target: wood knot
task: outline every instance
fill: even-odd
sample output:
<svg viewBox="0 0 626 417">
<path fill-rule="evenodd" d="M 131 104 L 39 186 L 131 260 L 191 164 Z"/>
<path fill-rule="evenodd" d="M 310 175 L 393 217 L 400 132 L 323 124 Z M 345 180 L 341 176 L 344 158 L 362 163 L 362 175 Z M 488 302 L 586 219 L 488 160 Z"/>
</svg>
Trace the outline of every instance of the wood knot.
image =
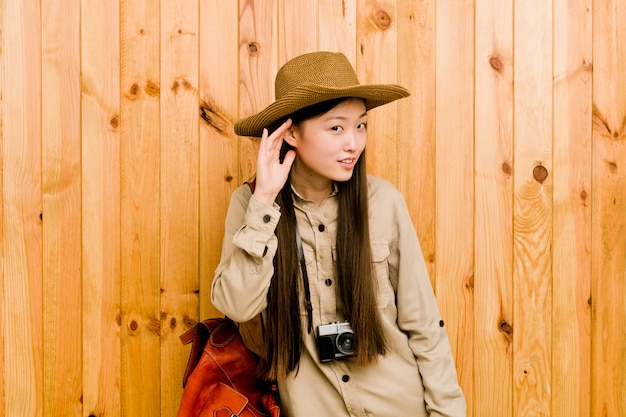
<svg viewBox="0 0 626 417">
<path fill-rule="evenodd" d="M 218 110 L 214 108 L 208 103 L 204 101 L 201 101 L 200 106 L 200 116 L 202 120 L 220 132 L 225 132 L 229 124 L 228 119 L 220 114 Z"/>
<path fill-rule="evenodd" d="M 512 170 L 511 166 L 508 162 L 504 162 L 501 167 L 502 171 L 508 176 L 510 176 L 512 172 Z"/>
<path fill-rule="evenodd" d="M 548 175 L 548 170 L 542 165 L 537 165 L 533 170 L 533 176 L 535 180 L 541 184 L 547 179 Z"/>
<path fill-rule="evenodd" d="M 133 83 L 130 87 L 128 94 L 127 93 L 126 97 L 131 100 L 135 100 L 138 96 L 140 89 L 138 84 L 137 83 Z"/>
<path fill-rule="evenodd" d="M 161 332 L 160 331 L 161 324 L 159 320 L 153 319 L 152 318 L 149 322 L 147 327 L 149 331 L 153 334 L 157 336 L 160 336 Z"/>
<path fill-rule="evenodd" d="M 185 329 L 188 329 L 196 325 L 198 321 L 192 318 L 187 315 L 184 315 L 183 318 L 183 324 Z"/>
<path fill-rule="evenodd" d="M 248 51 L 251 57 L 252 56 L 257 56 L 260 48 L 258 43 L 256 42 L 252 42 L 248 44 Z"/>
<path fill-rule="evenodd" d="M 119 121 L 119 116 L 115 115 L 113 115 L 110 120 L 110 124 L 113 129 L 117 129 L 119 127 L 120 119 Z"/>
<path fill-rule="evenodd" d="M 611 173 L 615 173 L 617 170 L 617 163 L 614 161 L 606 161 L 606 163 Z"/>
<path fill-rule="evenodd" d="M 472 274 L 467 280 L 465 284 L 466 289 L 469 291 L 473 291 L 474 289 L 474 275 Z"/>
<path fill-rule="evenodd" d="M 137 321 L 135 320 L 130 320 L 128 328 L 129 326 L 130 331 L 134 333 L 135 332 L 139 329 L 139 325 Z"/>
<path fill-rule="evenodd" d="M 504 72 L 504 70 L 505 66 L 503 61 L 500 56 L 494 54 L 489 57 L 489 63 L 493 70 L 500 74 Z"/>
<path fill-rule="evenodd" d="M 383 10 L 377 10 L 374 15 L 377 26 L 382 29 L 385 30 L 389 28 L 391 24 L 391 18 L 389 14 L 385 11 Z"/>
<path fill-rule="evenodd" d="M 170 327 L 171 329 L 175 329 L 177 324 L 177 321 L 175 317 L 172 317 L 170 320 Z"/>
<path fill-rule="evenodd" d="M 160 91 L 160 87 L 159 87 L 158 83 L 155 82 L 151 80 L 148 80 L 145 85 L 144 90 L 147 94 L 154 97 L 159 95 Z"/>
<path fill-rule="evenodd" d="M 185 90 L 193 90 L 193 88 L 192 83 L 185 79 L 179 79 L 181 80 L 176 80 L 172 83 L 171 90 L 175 93 L 173 94 L 178 94 L 179 91 L 181 87 Z"/>
<path fill-rule="evenodd" d="M 504 320 L 502 320 L 499 324 L 498 326 L 500 330 L 501 331 L 507 335 L 509 335 L 513 333 L 513 329 L 511 325 L 507 322 Z"/>
</svg>

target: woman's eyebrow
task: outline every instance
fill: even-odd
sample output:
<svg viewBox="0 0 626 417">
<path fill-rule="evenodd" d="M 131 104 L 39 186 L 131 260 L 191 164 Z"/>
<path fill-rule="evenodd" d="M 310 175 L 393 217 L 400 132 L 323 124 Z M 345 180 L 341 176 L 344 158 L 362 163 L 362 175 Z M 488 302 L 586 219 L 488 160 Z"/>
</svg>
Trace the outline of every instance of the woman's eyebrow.
<svg viewBox="0 0 626 417">
<path fill-rule="evenodd" d="M 339 120 L 347 120 L 348 118 L 347 116 L 339 115 L 331 115 L 324 119 L 326 121 L 338 119 Z M 363 117 L 367 116 L 367 112 L 365 112 L 358 116 L 358 119 L 362 119 Z"/>
</svg>

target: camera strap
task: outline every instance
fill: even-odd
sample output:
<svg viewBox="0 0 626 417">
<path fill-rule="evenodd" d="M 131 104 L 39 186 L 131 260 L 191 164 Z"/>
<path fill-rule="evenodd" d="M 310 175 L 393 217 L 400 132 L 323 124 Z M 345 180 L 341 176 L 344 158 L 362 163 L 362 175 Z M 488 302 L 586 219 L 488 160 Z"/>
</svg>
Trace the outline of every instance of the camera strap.
<svg viewBox="0 0 626 417">
<path fill-rule="evenodd" d="M 308 275 L 306 267 L 306 263 L 304 255 L 301 237 L 298 225 L 296 220 L 296 225 L 295 229 L 296 233 L 296 242 L 300 265 L 302 271 L 303 283 L 305 295 L 305 307 L 307 312 L 308 320 L 308 328 L 307 330 L 310 335 L 312 328 L 312 307 L 309 284 Z"/>
</svg>

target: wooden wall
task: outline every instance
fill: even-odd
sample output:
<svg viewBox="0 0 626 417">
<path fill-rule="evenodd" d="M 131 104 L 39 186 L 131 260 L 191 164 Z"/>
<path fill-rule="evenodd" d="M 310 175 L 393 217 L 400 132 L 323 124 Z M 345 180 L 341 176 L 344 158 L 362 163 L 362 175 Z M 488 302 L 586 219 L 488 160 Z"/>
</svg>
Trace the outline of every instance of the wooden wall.
<svg viewBox="0 0 626 417">
<path fill-rule="evenodd" d="M 210 282 L 219 257 L 224 218 L 231 191 L 254 173 L 256 142 L 233 135 L 233 121 L 266 107 L 273 99 L 273 76 L 280 65 L 293 56 L 315 50 L 343 51 L 357 68 L 361 82 L 397 82 L 412 90 L 412 97 L 371 112 L 368 163 L 371 172 L 393 181 L 406 196 L 425 254 L 453 348 L 470 417 L 556 416 L 626 416 L 626 24 L 626 0 L 185 0 L 0 0 L 1 59 L 0 250 L 0 416 L 175 416 L 182 390 L 181 379 L 188 353 L 177 337 L 198 319 L 218 314 L 209 303 Z"/>
</svg>

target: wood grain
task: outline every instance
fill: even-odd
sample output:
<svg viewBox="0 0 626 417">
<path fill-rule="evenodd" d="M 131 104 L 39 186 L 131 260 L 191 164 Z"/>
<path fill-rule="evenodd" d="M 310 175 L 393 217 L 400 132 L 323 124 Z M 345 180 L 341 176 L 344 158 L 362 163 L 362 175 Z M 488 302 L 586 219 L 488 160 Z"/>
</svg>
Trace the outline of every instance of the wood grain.
<svg viewBox="0 0 626 417">
<path fill-rule="evenodd" d="M 593 168 L 592 189 L 592 231 L 591 336 L 591 411 L 593 416 L 620 416 L 626 414 L 626 309 L 626 193 L 626 173 L 623 168 L 626 160 L 626 59 L 626 29 L 622 23 L 626 16 L 626 4 L 622 1 L 594 2 L 593 15 L 593 125 L 592 164 Z"/>
<path fill-rule="evenodd" d="M 554 93 L 553 132 L 554 167 L 553 218 L 553 275 L 552 360 L 552 410 L 555 415 L 574 416 L 590 416 L 590 309 L 589 302 L 591 295 L 591 212 L 590 195 L 592 170 L 591 133 L 592 57 L 592 2 L 588 0 L 554 2 Z"/>
<path fill-rule="evenodd" d="M 274 88 L 275 75 L 278 69 L 278 32 L 276 14 L 277 0 L 242 0 L 240 4 L 239 21 L 239 118 L 247 117 L 260 111 L 273 102 L 275 97 Z M 245 181 L 252 178 L 255 174 L 258 143 L 257 139 L 241 140 L 239 146 L 239 177 Z"/>
<path fill-rule="evenodd" d="M 198 300 L 196 292 L 198 276 L 199 162 L 199 115 L 198 111 L 199 23 L 198 18 L 199 0 L 182 2 L 161 2 L 161 78 L 162 92 L 160 97 L 161 125 L 160 239 L 161 323 L 160 343 L 161 351 L 161 416 L 175 415 L 178 410 L 182 393 L 182 379 L 189 357 L 187 348 L 183 348 L 179 336 L 188 328 L 184 323 L 197 316 Z"/>
<path fill-rule="evenodd" d="M 474 296 L 474 243 L 473 239 L 474 193 L 473 179 L 474 167 L 474 126 L 473 109 L 474 93 L 473 76 L 474 38 L 473 1 L 461 1 L 448 3 L 438 3 L 436 13 L 436 39 L 438 51 L 436 58 L 437 95 L 436 106 L 436 229 L 436 257 L 435 290 L 456 363 L 459 382 L 464 392 L 471 392 L 473 377 L 472 367 L 473 361 L 472 341 L 474 330 L 473 322 Z M 468 401 L 471 410 L 471 396 Z"/>
<path fill-rule="evenodd" d="M 317 21 L 317 48 L 320 50 L 340 52 L 344 53 L 355 68 L 356 66 L 356 26 L 357 0 L 318 0 Z"/>
<path fill-rule="evenodd" d="M 42 3 L 42 91 L 46 92 L 42 97 L 42 186 L 44 223 L 43 228 L 43 291 L 44 319 L 43 323 L 44 343 L 44 416 L 82 416 L 82 324 L 81 217 L 80 90 L 80 0 L 71 1 Z M 65 25 L 59 25 L 58 21 L 65 21 Z"/>
<path fill-rule="evenodd" d="M 160 10 L 150 0 L 138 1 L 123 0 L 120 4 L 121 47 L 120 54 L 121 76 L 121 129 L 120 133 L 121 231 L 120 257 L 121 267 L 121 408 L 123 416 L 157 416 L 161 413 L 160 284 L 160 225 L 161 219 L 160 190 L 160 159 L 160 88 Z"/>
<path fill-rule="evenodd" d="M 289 0 L 278 0 L 277 7 L 278 21 L 282 23 L 278 25 L 278 62 L 279 66 L 283 65 L 288 60 L 296 56 L 315 51 L 318 49 L 317 44 L 319 25 L 315 18 L 318 14 L 317 10 L 318 6 L 317 2 L 303 1 L 305 2 L 296 2 Z"/>
<path fill-rule="evenodd" d="M 397 28 L 395 1 L 359 0 L 357 4 L 357 26 L 356 41 L 358 46 L 357 51 L 356 71 L 361 84 L 376 84 L 397 83 Z M 395 102 L 368 111 L 368 139 L 366 149 L 368 172 L 386 179 L 397 185 L 397 141 L 395 137 L 397 120 L 397 105 Z"/>
<path fill-rule="evenodd" d="M 42 152 L 41 131 L 42 127 L 41 100 L 41 10 L 38 3 L 2 1 L 2 87 L 2 176 L 3 221 L 2 250 L 3 290 L 2 306 L 4 365 L 3 373 L 4 401 L 0 409 L 5 416 L 42 416 L 44 407 L 43 350 L 43 298 L 42 225 L 41 164 Z"/>
<path fill-rule="evenodd" d="M 474 280 L 474 378 L 473 391 L 470 396 L 473 409 L 467 415 L 484 416 L 508 416 L 512 409 L 513 377 L 513 309 L 512 251 L 513 180 L 512 175 L 513 153 L 513 1 L 493 0 L 476 4 L 475 58 L 476 84 L 475 113 L 475 162 L 474 181 L 475 185 L 474 258 L 475 265 Z"/>
<path fill-rule="evenodd" d="M 515 1 L 513 10 L 514 22 L 514 147 L 513 276 L 514 287 L 513 358 L 513 416 L 538 415 L 550 415 L 552 393 L 550 364 L 552 359 L 550 341 L 552 337 L 552 276 L 552 193 L 554 178 L 552 163 L 552 27 L 552 5 L 543 1 L 534 0 L 521 3 Z"/>
<path fill-rule="evenodd" d="M 397 105 L 398 111 L 396 137 L 391 139 L 397 141 L 397 186 L 406 200 L 411 216 L 433 284 L 435 276 L 435 198 L 436 176 L 435 169 L 436 133 L 435 129 L 436 117 L 436 23 L 436 6 L 428 2 L 403 2 L 397 9 L 398 39 L 398 83 L 408 89 L 411 94 L 408 98 L 400 100 Z"/>
<path fill-rule="evenodd" d="M 238 50 L 230 46 L 237 43 L 239 33 L 236 25 L 209 24 L 209 22 L 230 22 L 237 21 L 239 14 L 238 5 L 234 2 L 225 3 L 218 0 L 200 2 L 200 83 L 199 87 L 200 101 L 200 211 L 199 254 L 200 270 L 198 287 L 200 292 L 200 320 L 221 315 L 210 303 L 210 290 L 215 270 L 219 263 L 224 232 L 224 223 L 231 195 L 235 188 L 245 180 L 240 176 L 238 151 L 240 142 L 249 140 L 237 138 L 232 128 L 238 114 Z"/>
<path fill-rule="evenodd" d="M 108 0 L 94 5 L 83 0 L 81 8 L 81 38 L 82 108 L 81 112 L 82 178 L 82 285 L 84 298 L 82 316 L 83 382 L 83 416 L 121 416 L 120 401 L 120 289 L 120 89 L 119 62 L 120 56 L 119 1 Z"/>
</svg>

